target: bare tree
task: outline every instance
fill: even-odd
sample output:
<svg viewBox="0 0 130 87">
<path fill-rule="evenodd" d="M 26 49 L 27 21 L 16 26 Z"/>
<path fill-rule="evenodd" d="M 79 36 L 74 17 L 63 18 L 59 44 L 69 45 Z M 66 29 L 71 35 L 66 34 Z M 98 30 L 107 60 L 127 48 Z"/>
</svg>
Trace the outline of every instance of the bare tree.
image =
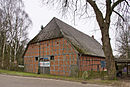
<svg viewBox="0 0 130 87">
<path fill-rule="evenodd" d="M 125 16 L 127 17 L 123 17 L 125 18 L 125 22 L 124 22 L 119 19 L 117 20 L 119 20 L 118 23 L 118 28 L 119 30 L 118 31 L 119 33 L 116 38 L 117 48 L 118 53 L 119 51 L 120 57 L 121 58 L 125 59 L 126 57 L 126 59 L 130 58 L 130 21 L 129 23 L 130 20 L 130 16 Z"/>
<path fill-rule="evenodd" d="M 6 41 L 7 37 L 6 34 L 8 30 L 7 26 L 5 26 L 7 23 L 4 13 L 2 9 L 0 9 L 1 14 L 0 17 L 1 15 L 0 21 L 1 25 L 0 23 L 0 33 L 1 39 L 0 37 L 1 41 L 0 39 L 1 43 L 1 65 L 3 68 L 4 63 L 4 59 L 5 55 L 4 56 L 5 51 Z"/>
<path fill-rule="evenodd" d="M 1 55 L 2 54 L 1 58 L 2 66 L 3 67 L 4 58 L 5 59 L 10 58 L 8 59 L 9 61 L 11 66 L 11 63 L 17 63 L 19 57 L 20 59 L 24 48 L 23 43 L 23 41 L 27 41 L 27 31 L 31 25 L 32 23 L 32 22 L 29 17 L 27 13 L 24 10 L 24 5 L 22 1 L 23 0 L 1 0 L 0 3 L 0 8 L 2 12 L 2 16 L 1 16 L 2 18 L 1 19 L 3 20 L 1 24 L 3 25 L 0 27 L 2 38 L 0 38 L 2 40 L 3 44 L 1 47 L 3 51 L 2 51 Z M 23 49 L 21 49 L 21 46 L 23 46 Z M 20 50 L 21 52 L 21 53 L 19 52 Z M 6 51 L 6 55 L 5 53 Z"/>
<path fill-rule="evenodd" d="M 114 79 L 116 77 L 116 73 L 114 57 L 113 54 L 110 42 L 109 30 L 110 30 L 111 17 L 113 12 L 119 16 L 124 20 L 120 14 L 118 8 L 117 10 L 117 6 L 119 6 L 119 4 L 123 4 L 123 6 L 120 6 L 124 8 L 124 9 L 120 11 L 127 11 L 128 13 L 129 4 L 128 0 L 42 0 L 44 5 L 45 4 L 55 6 L 64 14 L 68 13 L 69 14 L 73 13 L 74 18 L 79 15 L 81 16 L 85 16 L 90 17 L 91 15 L 95 15 L 96 17 L 96 19 L 100 28 L 101 32 L 102 38 L 103 49 L 105 54 L 106 60 L 106 65 L 109 79 Z"/>
</svg>

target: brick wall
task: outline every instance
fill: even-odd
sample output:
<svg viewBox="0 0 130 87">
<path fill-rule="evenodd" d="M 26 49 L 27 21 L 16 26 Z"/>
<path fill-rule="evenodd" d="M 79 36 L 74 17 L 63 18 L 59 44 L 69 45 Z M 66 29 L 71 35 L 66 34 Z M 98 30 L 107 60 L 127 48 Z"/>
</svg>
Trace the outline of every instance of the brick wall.
<svg viewBox="0 0 130 87">
<path fill-rule="evenodd" d="M 71 66 L 73 65 L 77 65 L 77 60 L 78 56 L 76 52 L 69 42 L 66 39 L 62 38 L 57 38 L 59 39 L 54 39 L 41 42 L 40 41 L 40 46 L 39 48 L 39 44 L 35 43 L 36 44 L 31 44 L 29 45 L 24 57 L 25 71 L 30 72 L 32 72 L 37 73 L 38 71 L 38 61 L 35 60 L 35 57 L 39 57 L 39 53 L 40 55 L 40 57 L 44 58 L 49 57 L 53 55 L 54 56 L 54 60 L 51 60 L 50 63 L 51 63 L 50 68 L 50 74 L 59 75 L 64 75 L 69 76 L 71 72 Z M 40 52 L 39 50 L 40 47 Z"/>
<path fill-rule="evenodd" d="M 39 56 L 39 46 L 36 44 L 30 44 L 28 47 L 28 48 L 24 56 L 24 60 L 25 70 L 26 72 L 30 72 L 37 73 L 38 71 L 38 61 L 35 60 L 35 57 L 38 56 Z"/>
<path fill-rule="evenodd" d="M 79 64 L 80 62 L 80 71 L 92 71 L 90 70 L 97 71 L 102 71 L 103 69 L 101 67 L 100 61 L 104 61 L 106 59 L 98 57 L 85 56 L 81 56 L 80 59 Z"/>
</svg>

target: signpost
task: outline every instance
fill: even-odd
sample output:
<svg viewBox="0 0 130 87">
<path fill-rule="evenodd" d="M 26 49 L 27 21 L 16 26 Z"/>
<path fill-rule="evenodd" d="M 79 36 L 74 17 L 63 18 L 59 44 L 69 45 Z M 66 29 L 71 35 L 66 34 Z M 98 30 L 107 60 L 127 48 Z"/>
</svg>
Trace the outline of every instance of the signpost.
<svg viewBox="0 0 130 87">
<path fill-rule="evenodd" d="M 106 66 L 106 62 L 104 61 L 100 61 L 101 65 L 101 68 L 103 68 L 103 71 L 101 71 L 101 77 L 103 81 L 104 79 L 104 69 Z"/>
<path fill-rule="evenodd" d="M 40 67 L 50 67 L 50 61 L 43 61 L 45 62 L 40 62 Z"/>
<path fill-rule="evenodd" d="M 100 61 L 101 65 L 101 68 L 105 68 L 106 66 L 106 62 L 104 61 Z"/>
</svg>

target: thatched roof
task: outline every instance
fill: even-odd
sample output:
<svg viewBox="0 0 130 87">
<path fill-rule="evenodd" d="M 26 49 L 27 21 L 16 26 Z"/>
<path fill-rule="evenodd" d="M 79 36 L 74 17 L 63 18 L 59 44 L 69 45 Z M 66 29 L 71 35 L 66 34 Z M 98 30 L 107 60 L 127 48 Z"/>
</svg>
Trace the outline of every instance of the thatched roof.
<svg viewBox="0 0 130 87">
<path fill-rule="evenodd" d="M 82 32 L 81 32 L 69 25 L 58 19 L 54 17 L 43 29 L 43 30 L 40 31 L 39 34 L 34 37 L 29 43 L 29 44 L 31 43 L 35 43 L 41 41 L 52 39 L 62 37 L 66 38 L 75 48 L 79 53 L 90 55 L 104 57 L 104 52 L 103 52 L 101 44 L 99 43 L 93 38 L 87 35 Z"/>
</svg>

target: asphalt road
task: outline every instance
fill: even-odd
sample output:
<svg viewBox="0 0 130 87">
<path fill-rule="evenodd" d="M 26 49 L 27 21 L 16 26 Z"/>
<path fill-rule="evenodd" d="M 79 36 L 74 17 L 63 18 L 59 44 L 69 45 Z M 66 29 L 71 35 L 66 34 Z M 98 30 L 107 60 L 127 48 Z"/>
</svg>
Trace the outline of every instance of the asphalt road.
<svg viewBox="0 0 130 87">
<path fill-rule="evenodd" d="M 26 77 L 16 76 L 4 75 L 0 74 L 0 87 L 110 87 L 112 86 L 107 86 L 92 84 L 83 84 L 79 82 L 73 82 L 69 81 L 57 80 L 52 79 L 40 78 Z"/>
</svg>

